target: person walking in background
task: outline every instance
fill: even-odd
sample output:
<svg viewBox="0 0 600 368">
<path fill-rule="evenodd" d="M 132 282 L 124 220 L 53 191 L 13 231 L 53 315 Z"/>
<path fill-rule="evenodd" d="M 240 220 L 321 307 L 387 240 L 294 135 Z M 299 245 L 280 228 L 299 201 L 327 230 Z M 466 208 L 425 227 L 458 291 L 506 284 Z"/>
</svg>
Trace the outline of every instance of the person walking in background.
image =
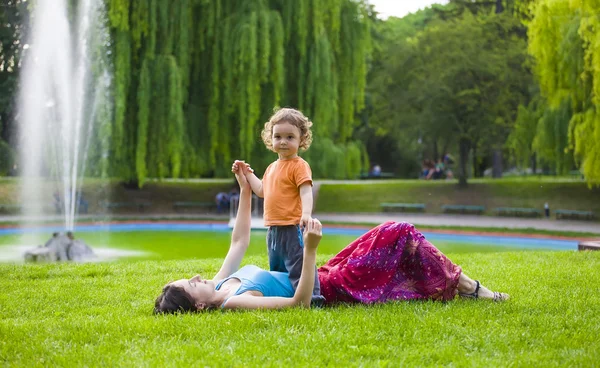
<svg viewBox="0 0 600 368">
<path fill-rule="evenodd" d="M 422 161 L 422 169 L 420 178 L 428 180 L 433 173 L 432 174 L 433 165 L 431 161 L 432 160 L 426 159 Z"/>
<path fill-rule="evenodd" d="M 87 214 L 89 205 L 87 200 L 84 197 L 82 192 L 78 191 L 75 195 L 77 206 L 76 205 L 77 212 L 83 214 Z M 62 214 L 64 210 L 63 206 L 64 206 L 62 199 L 58 190 L 53 192 L 54 207 L 57 214 Z M 71 190 L 68 191 L 71 193 Z"/>
<path fill-rule="evenodd" d="M 450 154 L 448 153 L 446 153 L 443 158 L 443 162 L 445 165 L 445 173 L 446 179 L 453 179 L 453 172 L 451 168 L 451 166 L 454 162 L 454 160 Z"/>
<path fill-rule="evenodd" d="M 443 160 L 443 158 L 441 158 L 436 162 L 433 175 L 433 179 L 436 180 L 442 179 L 444 175 L 445 166 Z"/>
<path fill-rule="evenodd" d="M 372 177 L 376 177 L 377 178 L 381 176 L 381 169 L 380 165 L 376 164 L 375 164 L 372 169 L 371 174 Z"/>
<path fill-rule="evenodd" d="M 230 206 L 230 196 L 228 193 L 224 192 L 219 192 L 215 197 L 215 202 L 217 206 L 217 213 L 222 213 L 228 211 Z"/>
</svg>

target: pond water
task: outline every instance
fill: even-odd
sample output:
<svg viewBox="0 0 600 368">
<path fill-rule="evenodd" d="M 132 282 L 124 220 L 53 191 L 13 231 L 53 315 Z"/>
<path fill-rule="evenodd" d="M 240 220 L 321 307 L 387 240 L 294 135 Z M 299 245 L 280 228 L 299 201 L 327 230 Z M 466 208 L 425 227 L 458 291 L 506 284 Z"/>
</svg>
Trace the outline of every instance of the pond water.
<svg viewBox="0 0 600 368">
<path fill-rule="evenodd" d="M 226 223 L 196 223 L 152 222 L 150 223 L 128 223 L 79 225 L 76 230 L 76 237 L 82 239 L 94 249 L 99 261 L 121 259 L 187 259 L 224 257 L 228 249 L 231 230 Z M 425 237 L 445 253 L 489 252 L 535 250 L 577 250 L 577 240 L 569 240 L 490 235 L 481 234 L 473 235 L 432 232 L 424 231 Z M 0 262 L 21 262 L 25 251 L 45 242 L 53 232 L 63 231 L 60 226 L 39 226 L 30 228 L 0 228 Z M 325 235 L 319 249 L 320 254 L 335 254 L 354 239 L 366 232 L 368 228 L 355 228 L 327 226 L 323 229 Z M 265 240 L 265 231 L 252 231 L 251 242 L 247 255 L 267 255 L 264 248 Z"/>
</svg>

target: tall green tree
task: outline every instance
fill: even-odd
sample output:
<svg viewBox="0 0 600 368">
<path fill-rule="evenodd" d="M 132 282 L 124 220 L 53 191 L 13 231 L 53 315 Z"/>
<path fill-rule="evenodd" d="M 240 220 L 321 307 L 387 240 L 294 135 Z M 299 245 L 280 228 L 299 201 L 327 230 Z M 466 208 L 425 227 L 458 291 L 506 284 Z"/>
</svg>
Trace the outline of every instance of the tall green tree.
<svg viewBox="0 0 600 368">
<path fill-rule="evenodd" d="M 393 172 L 404 177 L 414 177 L 419 172 L 419 162 L 422 155 L 429 156 L 438 144 L 442 146 L 450 145 L 452 137 L 443 131 L 426 131 L 425 126 L 430 120 L 419 114 L 413 103 L 412 92 L 407 88 L 415 77 L 415 71 L 419 64 L 416 56 L 419 46 L 416 38 L 432 21 L 437 20 L 435 12 L 430 8 L 399 18 L 392 17 L 386 20 L 374 19 L 372 28 L 373 54 L 368 79 L 366 117 L 360 132 L 373 162 L 382 166 L 384 170 Z M 438 156 L 437 151 L 433 156 Z"/>
<path fill-rule="evenodd" d="M 2 150 L 8 152 L 13 150 L 7 144 L 14 137 L 16 128 L 14 121 L 16 110 L 15 104 L 18 87 L 18 81 L 20 69 L 20 64 L 23 54 L 25 45 L 24 41 L 25 31 L 29 22 L 29 15 L 28 2 L 21 0 L 15 0 L 11 1 L 5 1 L 0 4 L 0 141 L 4 141 Z M 9 164 L 9 162 L 2 160 L 2 164 Z"/>
<path fill-rule="evenodd" d="M 469 153 L 481 146 L 490 147 L 496 142 L 504 143 L 514 121 L 516 108 L 526 98 L 528 73 L 522 66 L 525 59 L 526 43 L 520 35 L 522 26 L 518 20 L 507 14 L 479 15 L 464 11 L 461 15 L 443 20 L 433 20 L 422 30 L 399 45 L 395 66 L 389 74 L 395 76 L 388 85 L 393 108 L 398 111 L 396 125 L 399 132 L 418 132 L 418 136 L 413 135 L 415 141 L 419 138 L 436 141 L 438 137 L 446 140 L 445 146 L 449 145 L 447 137 L 455 138 L 460 157 L 459 174 L 460 184 L 466 184 Z"/>
<path fill-rule="evenodd" d="M 529 27 L 529 51 L 535 58 L 535 69 L 542 94 L 547 100 L 550 111 L 548 121 L 554 121 L 554 125 L 548 124 L 542 132 L 545 136 L 552 136 L 552 129 L 558 126 L 568 131 L 568 139 L 550 139 L 545 141 L 551 146 L 554 142 L 554 151 L 572 151 L 589 185 L 600 185 L 600 116 L 598 112 L 600 107 L 600 34 L 600 2 L 596 0 L 540 0 L 533 9 L 533 18 Z M 569 120 L 567 128 L 564 122 L 565 118 Z"/>
<path fill-rule="evenodd" d="M 526 22 L 532 18 L 532 8 L 537 0 L 449 0 L 449 6 L 436 8 L 436 11 L 441 15 L 443 19 L 448 19 L 448 17 L 454 17 L 462 14 L 466 11 L 471 12 L 469 13 L 480 15 L 507 13 L 520 20 Z"/>
<path fill-rule="evenodd" d="M 507 141 L 507 145 L 517 166 L 521 168 L 532 168 L 532 172 L 536 173 L 537 164 L 538 158 L 536 152 L 539 145 L 534 143 L 538 129 L 538 124 L 544 112 L 545 104 L 543 100 L 538 96 L 527 105 L 523 104 L 519 105 L 516 119 L 514 127 L 509 136 Z"/>
<path fill-rule="evenodd" d="M 370 50 L 368 8 L 363 1 L 339 0 L 258 1 L 224 0 L 207 1 L 183 0 L 173 3 L 155 0 L 107 0 L 113 39 L 115 78 L 114 88 L 115 110 L 113 128 L 114 174 L 142 185 L 146 177 L 161 177 L 226 175 L 232 159 L 239 158 L 250 160 L 260 172 L 273 158 L 259 142 L 259 132 L 275 106 L 292 106 L 302 109 L 314 122 L 315 143 L 306 154 L 307 159 L 314 162 L 316 176 L 354 177 L 360 172 L 361 152 L 352 136 L 358 122 L 356 115 L 364 107 L 367 60 Z M 331 157 L 341 169 L 331 171 L 332 164 L 322 167 L 317 162 L 324 156 Z"/>
</svg>

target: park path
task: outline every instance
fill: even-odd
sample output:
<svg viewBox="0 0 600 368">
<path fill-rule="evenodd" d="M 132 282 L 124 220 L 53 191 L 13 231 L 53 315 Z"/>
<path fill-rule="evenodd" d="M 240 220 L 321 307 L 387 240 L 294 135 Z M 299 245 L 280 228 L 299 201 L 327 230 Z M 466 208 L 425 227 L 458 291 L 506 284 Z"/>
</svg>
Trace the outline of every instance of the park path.
<svg viewBox="0 0 600 368">
<path fill-rule="evenodd" d="M 357 223 L 366 223 L 375 224 L 390 221 L 402 221 L 409 222 L 417 226 L 421 225 L 434 226 L 454 226 L 490 228 L 502 228 L 520 230 L 530 229 L 556 231 L 565 231 L 600 234 L 600 222 L 595 222 L 564 220 L 557 220 L 550 218 L 539 219 L 485 216 L 443 214 L 408 213 L 321 213 L 315 212 L 313 216 L 323 221 L 330 222 Z M 123 219 L 144 221 L 157 220 L 187 220 L 191 221 L 212 220 L 229 221 L 229 215 L 203 214 L 159 213 L 157 214 L 119 214 L 112 216 L 113 220 Z M 0 215 L 0 223 L 14 223 L 59 222 L 63 221 L 63 216 L 53 215 L 38 217 L 27 217 L 16 215 Z M 78 216 L 80 220 L 93 222 L 109 220 L 111 219 L 97 215 L 91 214 Z M 321 184 L 331 182 L 326 180 L 319 180 L 314 182 L 313 189 L 314 203 L 317 202 Z M 345 181 L 331 181 L 337 183 Z M 346 181 L 348 183 L 357 181 Z"/>
<path fill-rule="evenodd" d="M 357 223 L 382 223 L 388 221 L 402 221 L 411 223 L 416 225 L 478 227 L 485 228 L 503 228 L 519 230 L 527 229 L 581 232 L 600 234 L 600 223 L 596 222 L 575 221 L 569 220 L 557 220 L 549 218 L 539 219 L 487 216 L 440 214 L 404 213 L 337 213 L 333 214 L 323 213 L 317 213 L 313 212 L 313 216 L 323 221 L 332 222 Z M 314 204 L 317 201 L 321 184 L 360 183 L 370 182 L 363 180 L 315 180 L 313 187 Z"/>
<path fill-rule="evenodd" d="M 441 226 L 454 226 L 490 228 L 503 228 L 519 230 L 531 229 L 555 231 L 567 231 L 600 234 L 600 223 L 596 222 L 565 220 L 516 218 L 506 217 L 479 216 L 465 215 L 431 214 L 395 213 L 377 213 L 325 214 L 316 213 L 312 215 L 322 221 L 333 222 L 356 223 L 382 223 L 388 221 L 402 221 L 411 223 L 416 225 Z"/>
</svg>

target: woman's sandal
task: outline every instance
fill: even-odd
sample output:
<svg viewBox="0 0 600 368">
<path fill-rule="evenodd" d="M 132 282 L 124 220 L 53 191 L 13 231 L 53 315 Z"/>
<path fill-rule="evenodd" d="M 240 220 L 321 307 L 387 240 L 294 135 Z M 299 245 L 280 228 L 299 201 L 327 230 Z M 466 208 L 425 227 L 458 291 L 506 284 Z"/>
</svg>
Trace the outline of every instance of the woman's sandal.
<svg viewBox="0 0 600 368">
<path fill-rule="evenodd" d="M 462 293 L 460 292 L 458 293 L 460 297 L 478 299 L 479 297 L 480 282 L 478 280 L 474 280 L 476 283 L 475 291 L 471 293 Z M 495 302 L 500 302 L 509 299 L 509 295 L 505 293 L 497 292 L 493 292 L 493 296 L 492 300 Z"/>
<path fill-rule="evenodd" d="M 480 287 L 480 283 L 478 280 L 474 280 L 476 283 L 475 291 L 471 293 L 464 293 L 458 292 L 459 296 L 466 298 L 469 298 L 478 299 L 479 295 L 478 294 Z"/>
<path fill-rule="evenodd" d="M 496 302 L 501 302 L 509 299 L 509 295 L 505 293 L 498 292 L 494 292 L 493 301 Z"/>
</svg>

